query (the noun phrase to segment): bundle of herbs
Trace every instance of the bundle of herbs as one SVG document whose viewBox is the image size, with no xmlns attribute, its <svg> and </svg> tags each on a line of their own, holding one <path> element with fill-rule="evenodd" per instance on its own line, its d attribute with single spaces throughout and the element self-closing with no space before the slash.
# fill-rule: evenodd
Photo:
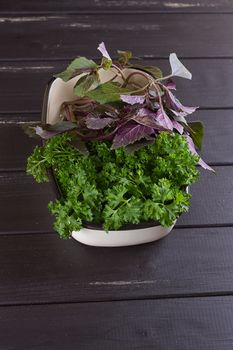
<svg viewBox="0 0 233 350">
<path fill-rule="evenodd" d="M 196 150 L 201 148 L 203 136 L 203 126 L 201 122 L 188 123 L 185 118 L 195 111 L 197 107 L 186 107 L 176 98 L 173 92 L 176 88 L 173 77 L 177 76 L 191 80 L 191 73 L 187 70 L 174 53 L 170 55 L 171 74 L 164 76 L 159 68 L 132 63 L 132 54 L 128 51 L 118 51 L 118 59 L 113 61 L 102 42 L 98 49 L 103 55 L 100 65 L 84 57 L 79 57 L 72 62 L 65 71 L 55 76 L 65 82 L 75 78 L 74 93 L 75 98 L 71 101 L 66 101 L 61 105 L 59 123 L 34 125 L 27 126 L 27 133 L 44 139 L 43 146 L 36 146 L 32 154 L 28 159 L 27 172 L 38 182 L 48 181 L 47 170 L 51 168 L 61 191 L 61 197 L 53 202 L 49 203 L 49 208 L 55 216 L 55 228 L 62 238 L 68 238 L 73 231 L 78 231 L 88 222 L 99 224 L 105 231 L 116 230 L 129 223 L 134 224 L 156 220 L 163 226 L 171 226 L 179 215 L 189 209 L 190 196 L 185 189 L 197 180 L 199 173 L 197 165 L 209 170 L 214 170 L 201 159 Z M 107 81 L 101 78 L 105 72 L 109 72 Z"/>
</svg>

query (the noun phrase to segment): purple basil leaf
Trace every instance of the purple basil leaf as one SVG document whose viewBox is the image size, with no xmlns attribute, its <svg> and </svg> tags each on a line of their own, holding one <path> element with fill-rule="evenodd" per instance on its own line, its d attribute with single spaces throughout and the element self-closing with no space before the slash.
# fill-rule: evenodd
<svg viewBox="0 0 233 350">
<path fill-rule="evenodd" d="M 200 157 L 195 148 L 194 142 L 193 141 L 191 137 L 190 136 L 186 134 L 185 137 L 186 137 L 190 152 L 193 154 L 198 155 Z M 207 170 L 209 170 L 215 172 L 215 170 L 209 166 L 209 165 L 205 163 L 203 159 L 200 158 L 198 164 L 203 168 Z"/>
<path fill-rule="evenodd" d="M 156 122 L 155 118 L 149 115 L 147 115 L 141 116 L 139 115 L 134 117 L 131 119 L 142 125 L 144 125 L 153 128 L 157 130 L 163 131 L 168 130 L 162 126 L 162 125 L 157 122 Z"/>
<path fill-rule="evenodd" d="M 71 122 L 67 121 L 65 121 L 52 125 L 48 124 L 41 126 L 36 126 L 34 129 L 37 135 L 44 139 L 49 139 L 56 135 L 60 134 L 64 132 L 72 130 L 77 127 L 77 125 Z"/>
<path fill-rule="evenodd" d="M 163 109 L 161 108 L 159 108 L 156 115 L 156 121 L 163 127 L 168 130 L 172 131 L 173 129 L 173 124 L 171 120 L 167 115 Z"/>
<path fill-rule="evenodd" d="M 146 108 L 141 108 L 138 110 L 137 117 L 151 117 L 155 122 L 157 126 L 156 129 L 164 130 L 168 130 L 172 131 L 173 129 L 173 124 L 172 122 L 165 112 L 160 108 L 158 109 L 157 113 L 154 112 Z M 139 121 L 139 118 L 138 119 Z"/>
<path fill-rule="evenodd" d="M 94 130 L 102 129 L 108 125 L 110 125 L 114 120 L 114 119 L 109 117 L 107 118 L 89 117 L 86 120 L 86 124 L 89 129 L 96 129 Z"/>
<path fill-rule="evenodd" d="M 130 122 L 119 128 L 113 140 L 113 143 L 111 148 L 114 149 L 121 147 L 126 146 L 135 142 L 145 137 L 154 133 L 154 132 L 153 128 L 135 123 Z"/>
<path fill-rule="evenodd" d="M 119 114 L 119 113 L 118 109 L 117 109 L 112 106 L 108 104 L 104 104 L 100 105 L 100 104 L 96 106 L 94 110 L 94 114 L 96 114 L 96 113 L 100 116 L 105 114 L 106 115 L 113 118 L 117 118 Z"/>
<path fill-rule="evenodd" d="M 166 94 L 167 98 L 167 101 L 170 106 L 170 109 L 177 112 L 184 112 L 186 116 L 187 115 L 191 114 L 199 107 L 193 107 L 183 106 L 181 103 L 174 95 L 171 91 L 167 90 Z"/>
<path fill-rule="evenodd" d="M 171 79 L 168 79 L 164 85 L 170 90 L 176 90 L 176 86 L 175 82 Z"/>
<path fill-rule="evenodd" d="M 150 116 L 154 118 L 155 120 L 156 116 L 156 113 L 147 108 L 140 108 L 137 113 L 137 116 L 143 117 L 144 116 Z"/>
<path fill-rule="evenodd" d="M 173 110 L 170 109 L 170 111 L 172 111 L 174 115 L 173 116 L 174 120 L 180 123 L 184 123 L 185 125 L 189 125 L 188 124 L 185 118 L 186 114 L 183 112 L 177 112 Z"/>
<path fill-rule="evenodd" d="M 32 123 L 28 124 L 29 123 L 25 124 L 21 124 L 21 126 L 23 130 L 29 137 L 37 139 L 41 139 L 40 138 L 36 133 L 35 127 L 37 126 L 37 123 Z"/>
<path fill-rule="evenodd" d="M 134 95 L 136 96 L 128 95 L 120 95 L 120 97 L 122 101 L 127 103 L 131 105 L 138 104 L 143 104 L 145 100 L 145 96 L 143 95 L 139 96 L 141 95 Z"/>
<path fill-rule="evenodd" d="M 175 120 L 172 121 L 173 125 L 173 129 L 174 128 L 181 134 L 183 134 L 184 128 L 180 123 Z"/>
<path fill-rule="evenodd" d="M 109 60 L 111 60 L 111 58 L 107 51 L 106 47 L 105 46 L 104 42 L 101 42 L 98 47 L 97 49 L 101 52 L 103 56 Z"/>
<path fill-rule="evenodd" d="M 49 131 L 44 129 L 40 126 L 37 126 L 33 129 L 35 129 L 36 134 L 42 138 L 43 139 L 49 139 L 58 134 L 60 133 L 55 131 Z"/>
<path fill-rule="evenodd" d="M 58 133 L 66 132 L 67 131 L 71 130 L 77 127 L 78 126 L 74 123 L 69 121 L 63 121 L 52 125 L 48 124 L 45 127 L 46 130 L 50 131 L 54 131 Z"/>
<path fill-rule="evenodd" d="M 172 109 L 169 110 L 177 117 L 184 118 L 186 116 L 188 115 L 184 112 L 178 112 Z M 186 120 L 185 121 L 187 124 Z"/>
</svg>

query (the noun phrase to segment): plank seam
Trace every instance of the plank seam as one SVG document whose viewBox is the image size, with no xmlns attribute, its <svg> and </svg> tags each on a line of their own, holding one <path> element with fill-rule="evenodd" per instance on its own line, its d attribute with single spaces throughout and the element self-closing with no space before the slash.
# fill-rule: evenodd
<svg viewBox="0 0 233 350">
<path fill-rule="evenodd" d="M 69 57 L 54 57 L 53 58 L 47 57 L 43 57 L 43 58 L 39 57 L 35 57 L 27 58 L 29 57 L 21 58 L 0 58 L 0 63 L 3 62 L 36 62 L 34 61 L 41 62 L 45 62 L 45 61 L 49 62 L 53 61 L 56 62 L 71 61 L 74 57 L 75 56 Z M 233 56 L 179 56 L 179 59 L 192 60 L 229 60 L 233 59 Z M 141 56 L 136 56 L 139 60 L 143 60 L 144 59 L 149 61 L 150 60 L 168 60 L 168 55 L 164 56 L 144 55 L 139 55 Z M 100 57 L 94 56 L 90 56 L 91 59 L 96 60 L 100 60 Z M 118 58 L 115 56 L 112 56 L 113 61 L 114 60 Z"/>
<path fill-rule="evenodd" d="M 14 123 L 16 124 L 27 123 L 34 122 L 32 123 L 40 122 L 40 120 L 41 119 L 29 121 L 31 120 L 25 120 L 25 118 L 19 116 L 12 120 L 6 119 L 3 117 L 8 115 L 23 114 L 41 114 L 41 110 L 35 110 L 29 111 L 31 110 L 23 111 L 25 110 L 19 111 L 20 110 L 15 111 L 9 110 L 11 111 L 1 111 L 0 109 L 0 123 L 3 124 L 10 124 Z M 222 110 L 232 110 L 233 112 L 233 106 L 228 106 L 226 107 L 222 106 L 220 107 L 200 107 L 199 106 L 198 111 L 212 111 L 217 110 L 215 111 Z"/>
<path fill-rule="evenodd" d="M 221 14 L 226 15 L 232 15 L 233 11 L 224 10 L 220 11 L 188 11 L 182 10 L 184 11 L 161 10 L 140 10 L 142 9 L 134 10 L 126 10 L 122 9 L 110 10 L 99 10 L 95 9 L 91 10 L 80 10 L 82 9 L 74 11 L 65 10 L 57 11 L 9 11 L 11 12 L 0 11 L 0 14 L 3 16 L 13 17 L 18 16 L 32 16 L 30 15 L 37 16 L 46 15 L 50 16 L 57 15 L 64 16 L 69 15 L 67 16 L 88 15 L 93 16 L 98 15 L 96 16 L 107 15 L 127 15 L 150 14 L 155 14 L 178 15 L 187 15 L 191 16 L 196 14 L 201 15 L 217 15 Z"/>
<path fill-rule="evenodd" d="M 224 224 L 203 224 L 197 225 L 199 224 L 185 225 L 181 225 L 177 224 L 174 228 L 175 229 L 183 229 L 181 230 L 190 229 L 196 229 L 201 228 L 199 229 L 210 228 L 229 228 L 233 227 L 233 223 L 226 223 Z M 15 235 L 16 236 L 23 235 L 21 236 L 28 235 L 40 235 L 55 234 L 56 236 L 56 232 L 46 231 L 32 230 L 28 231 L 19 231 L 13 230 L 15 231 L 0 231 L 0 237 L 3 236 L 10 236 L 8 237 Z"/>
<path fill-rule="evenodd" d="M 47 301 L 27 303 L 16 303 L 18 302 L 12 303 L 0 304 L 0 308 L 9 307 L 22 306 L 22 307 L 26 306 L 30 306 L 53 305 L 59 305 L 82 304 L 104 303 L 121 302 L 132 302 L 139 301 L 168 300 L 191 299 L 209 299 L 223 297 L 233 297 L 233 291 L 228 291 L 224 292 L 212 292 L 198 293 L 176 294 L 172 295 L 172 294 L 153 296 L 144 297 L 130 298 L 125 298 L 100 300 L 78 301 L 73 300 L 69 301 L 53 301 L 55 302 Z"/>
</svg>

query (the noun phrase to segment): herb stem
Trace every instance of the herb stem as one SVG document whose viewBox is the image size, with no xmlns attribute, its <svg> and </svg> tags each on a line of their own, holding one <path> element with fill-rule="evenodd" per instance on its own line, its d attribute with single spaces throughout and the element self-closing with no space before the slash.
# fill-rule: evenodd
<svg viewBox="0 0 233 350">
<path fill-rule="evenodd" d="M 138 71 L 139 72 L 133 72 L 130 74 L 129 75 L 126 79 L 122 87 L 126 87 L 130 79 L 135 75 L 140 75 L 147 79 L 148 80 L 153 80 L 149 77 L 150 76 L 146 74 Z"/>
<path fill-rule="evenodd" d="M 44 159 L 40 160 L 40 161 L 35 163 L 31 168 L 31 169 L 35 169 L 34 168 L 39 166 L 41 164 L 47 161 L 45 157 Z"/>
<path fill-rule="evenodd" d="M 119 73 L 124 82 L 125 82 L 126 79 L 122 71 L 117 65 L 113 64 L 112 63 L 112 67 L 116 69 Z"/>
<path fill-rule="evenodd" d="M 160 81 L 169 79 L 173 77 L 173 74 L 169 74 L 171 75 L 167 75 L 167 76 L 156 79 L 155 82 L 160 82 Z"/>
<path fill-rule="evenodd" d="M 135 90 L 128 92 L 127 93 L 127 94 L 131 94 L 143 91 L 144 90 L 151 84 L 149 83 L 144 86 L 136 90 Z"/>
<path fill-rule="evenodd" d="M 159 103 L 162 110 L 164 113 L 164 110 L 162 100 L 160 94 L 160 90 L 157 85 L 158 84 L 154 84 L 154 86 L 157 92 L 159 100 Z"/>
</svg>

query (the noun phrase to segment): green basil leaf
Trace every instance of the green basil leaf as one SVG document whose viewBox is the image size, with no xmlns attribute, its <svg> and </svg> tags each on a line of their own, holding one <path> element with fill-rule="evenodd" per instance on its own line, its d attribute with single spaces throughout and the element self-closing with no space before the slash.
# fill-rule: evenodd
<svg viewBox="0 0 233 350">
<path fill-rule="evenodd" d="M 129 92 L 129 88 L 123 88 L 117 83 L 112 82 L 108 82 L 100 85 L 95 89 L 87 92 L 86 96 L 87 96 L 101 104 L 120 101 L 120 95 L 124 93 Z"/>
<path fill-rule="evenodd" d="M 154 78 L 159 79 L 157 78 L 161 78 L 163 77 L 163 73 L 162 73 L 161 69 L 155 66 L 145 66 L 138 64 L 137 65 L 133 65 L 129 67 L 132 68 L 138 69 L 144 71 L 149 74 L 153 76 Z"/>
<path fill-rule="evenodd" d="M 107 58 L 103 56 L 101 63 L 102 68 L 105 70 L 109 70 L 111 68 L 112 64 L 112 60 Z"/>
<path fill-rule="evenodd" d="M 62 72 L 53 76 L 60 78 L 64 81 L 66 82 L 67 81 L 76 75 L 80 74 L 84 72 L 88 72 L 96 69 L 99 66 L 92 60 L 90 60 L 84 57 L 78 57 L 70 63 L 66 69 Z"/>
<path fill-rule="evenodd" d="M 204 126 L 202 122 L 198 121 L 194 122 L 192 122 L 188 123 L 189 130 L 188 130 L 192 138 L 195 145 L 198 149 L 201 149 L 204 135 Z"/>
<path fill-rule="evenodd" d="M 132 52 L 131 51 L 127 51 L 117 50 L 118 56 L 118 61 L 122 64 L 127 64 L 129 60 L 132 56 Z"/>
<path fill-rule="evenodd" d="M 99 83 L 99 79 L 97 75 L 92 73 L 84 76 L 80 78 L 74 87 L 74 94 L 77 96 L 81 97 L 86 96 L 87 91 L 88 91 L 93 84 L 95 84 L 95 88 Z"/>
</svg>

